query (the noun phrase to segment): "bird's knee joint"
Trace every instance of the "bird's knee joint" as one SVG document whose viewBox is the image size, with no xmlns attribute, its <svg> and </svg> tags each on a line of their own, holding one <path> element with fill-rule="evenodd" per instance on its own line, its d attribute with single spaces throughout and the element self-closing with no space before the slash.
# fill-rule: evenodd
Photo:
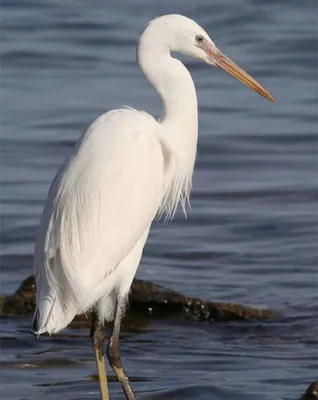
<svg viewBox="0 0 318 400">
<path fill-rule="evenodd" d="M 118 370 L 122 369 L 122 365 L 120 356 L 119 351 L 118 344 L 117 346 L 110 342 L 107 348 L 107 355 L 109 362 L 111 365 L 113 369 L 115 369 L 114 368 Z"/>
<path fill-rule="evenodd" d="M 101 360 L 103 356 L 103 352 L 104 342 L 105 337 L 102 331 L 103 330 L 96 330 L 91 336 L 92 344 L 94 349 L 97 349 L 99 358 Z"/>
</svg>

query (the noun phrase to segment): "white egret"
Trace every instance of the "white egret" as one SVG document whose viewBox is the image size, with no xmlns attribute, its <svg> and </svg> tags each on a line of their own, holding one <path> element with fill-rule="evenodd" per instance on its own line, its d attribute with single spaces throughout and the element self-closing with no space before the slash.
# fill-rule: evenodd
<svg viewBox="0 0 318 400">
<path fill-rule="evenodd" d="M 195 87 L 187 68 L 178 60 L 171 56 L 171 52 L 179 52 L 201 60 L 207 64 L 219 67 L 267 99 L 274 101 L 273 97 L 255 80 L 220 52 L 206 32 L 192 20 L 180 15 L 166 15 L 155 19 L 147 25 L 139 40 L 137 58 L 140 68 L 161 97 L 163 104 L 163 116 L 157 121 L 149 114 L 130 108 L 122 108 L 105 113 L 94 122 L 80 139 L 71 155 L 59 170 L 49 190 L 36 241 L 34 262 L 37 290 L 33 329 L 36 334 L 55 333 L 66 327 L 76 315 L 92 310 L 93 316 L 91 335 L 98 372 L 102 400 L 108 399 L 107 381 L 103 355 L 103 325 L 105 321 L 114 321 L 107 351 L 109 361 L 129 400 L 136 399 L 121 363 L 119 349 L 119 331 L 129 291 L 139 263 L 152 221 L 159 214 L 165 214 L 168 218 L 172 217 L 179 203 L 185 208 L 189 196 L 196 153 L 198 130 L 198 111 Z"/>
</svg>

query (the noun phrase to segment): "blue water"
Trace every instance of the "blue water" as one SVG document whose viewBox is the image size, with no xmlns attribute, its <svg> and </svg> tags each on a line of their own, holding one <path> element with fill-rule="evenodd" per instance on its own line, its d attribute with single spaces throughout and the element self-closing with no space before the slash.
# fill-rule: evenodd
<svg viewBox="0 0 318 400">
<path fill-rule="evenodd" d="M 180 211 L 169 226 L 154 224 L 137 277 L 157 282 L 186 294 L 212 300 L 233 301 L 247 305 L 270 307 L 279 311 L 279 317 L 269 323 L 191 324 L 153 323 L 142 333 L 122 333 L 122 360 L 139 399 L 193 399 L 286 400 L 298 398 L 309 383 L 317 377 L 317 69 L 316 10 L 313 1 L 232 0 L 160 2 L 152 1 L 67 1 L 55 0 L 22 2 L 5 0 L 2 4 L 1 147 L 1 216 L 2 294 L 10 294 L 31 271 L 35 232 L 50 182 L 77 139 L 96 117 L 107 110 L 127 104 L 160 117 L 161 105 L 157 95 L 142 75 L 135 62 L 136 41 L 145 24 L 157 15 L 174 12 L 190 16 L 205 28 L 221 50 L 268 88 L 278 102 L 273 104 L 252 92 L 221 71 L 183 57 L 195 80 L 199 101 L 200 133 L 191 210 L 186 221 Z M 31 316 L 2 319 L 2 397 L 6 399 L 96 399 L 99 395 L 97 382 L 92 378 L 95 368 L 87 329 L 67 329 L 56 337 L 36 339 L 30 332 Z M 123 398 L 119 383 L 110 380 L 111 399 Z"/>
</svg>

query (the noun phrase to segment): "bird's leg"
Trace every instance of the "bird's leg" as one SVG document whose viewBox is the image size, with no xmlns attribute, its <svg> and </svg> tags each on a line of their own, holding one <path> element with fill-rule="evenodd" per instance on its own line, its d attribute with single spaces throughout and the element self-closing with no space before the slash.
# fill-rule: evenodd
<svg viewBox="0 0 318 400">
<path fill-rule="evenodd" d="M 125 299 L 119 297 L 116 304 L 115 316 L 111 333 L 107 349 L 107 354 L 109 362 L 113 370 L 122 386 L 124 392 L 127 400 L 135 400 L 135 396 L 130 384 L 129 380 L 122 366 L 119 348 L 119 340 L 120 326 L 122 317 L 122 313 L 124 308 L 125 303 Z"/>
<path fill-rule="evenodd" d="M 109 400 L 108 392 L 107 379 L 104 357 L 103 347 L 104 343 L 104 336 L 103 327 L 97 316 L 95 312 L 93 312 L 92 317 L 92 322 L 90 335 L 91 337 L 94 354 L 96 362 L 97 369 L 100 388 L 101 400 Z"/>
</svg>

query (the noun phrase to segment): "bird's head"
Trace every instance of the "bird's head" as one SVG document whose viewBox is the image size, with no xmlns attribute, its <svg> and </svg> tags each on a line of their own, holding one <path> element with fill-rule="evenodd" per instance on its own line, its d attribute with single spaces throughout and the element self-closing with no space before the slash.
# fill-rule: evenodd
<svg viewBox="0 0 318 400">
<path fill-rule="evenodd" d="M 264 97 L 271 101 L 275 101 L 271 94 L 253 78 L 222 53 L 202 27 L 192 20 L 184 16 L 176 14 L 171 14 L 159 17 L 149 23 L 146 30 L 153 30 L 154 35 L 152 35 L 153 45 L 159 44 L 167 46 L 170 52 L 178 52 L 201 60 L 207 64 L 215 66 L 223 70 L 234 77 L 247 86 Z"/>
</svg>

